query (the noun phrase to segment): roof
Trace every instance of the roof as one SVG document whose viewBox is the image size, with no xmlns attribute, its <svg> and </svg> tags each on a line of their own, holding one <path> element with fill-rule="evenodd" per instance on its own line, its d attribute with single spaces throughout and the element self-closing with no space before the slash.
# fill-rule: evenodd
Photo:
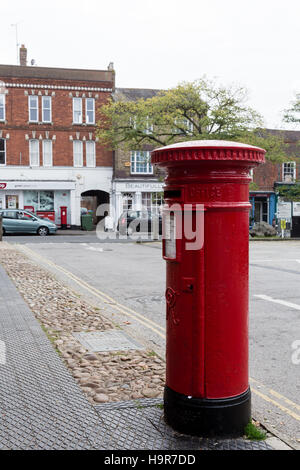
<svg viewBox="0 0 300 470">
<path fill-rule="evenodd" d="M 31 66 L 3 65 L 0 64 L 0 78 L 21 78 L 44 79 L 67 80 L 101 82 L 114 82 L 114 72 L 107 70 L 97 70 L 62 68 L 41 67 Z"/>
<path fill-rule="evenodd" d="M 300 131 L 294 130 L 286 130 L 270 129 L 266 129 L 267 133 L 268 133 L 275 136 L 281 136 L 283 137 L 285 142 L 288 143 L 295 143 L 299 141 L 300 139 Z"/>
<path fill-rule="evenodd" d="M 146 99 L 151 98 L 157 95 L 162 90 L 158 89 L 154 89 L 134 88 L 116 88 L 114 95 L 115 99 L 119 101 L 123 100 L 130 101 L 136 101 L 140 99 Z"/>
</svg>

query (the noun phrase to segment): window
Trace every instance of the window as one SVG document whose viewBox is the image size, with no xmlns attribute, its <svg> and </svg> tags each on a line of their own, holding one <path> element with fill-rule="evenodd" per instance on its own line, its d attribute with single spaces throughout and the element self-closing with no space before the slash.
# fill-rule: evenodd
<svg viewBox="0 0 300 470">
<path fill-rule="evenodd" d="M 283 163 L 283 171 L 282 169 L 283 177 L 283 181 L 287 182 L 291 182 L 295 181 L 296 177 L 296 163 L 294 162 L 285 162 L 287 163 Z"/>
<path fill-rule="evenodd" d="M 73 98 L 73 123 L 80 124 L 82 123 L 82 98 Z"/>
<path fill-rule="evenodd" d="M 160 207 L 163 203 L 163 193 L 153 192 L 142 192 L 142 204 L 143 208 L 148 210 L 156 214 L 160 212 Z"/>
<path fill-rule="evenodd" d="M 51 122 L 52 118 L 51 99 L 51 97 L 47 96 L 42 96 L 42 121 L 47 123 Z"/>
<path fill-rule="evenodd" d="M 43 143 L 43 166 L 50 167 L 52 166 L 52 141 L 50 140 L 44 140 Z"/>
<path fill-rule="evenodd" d="M 94 167 L 96 166 L 95 151 L 95 142 L 91 141 L 87 141 L 86 144 L 86 166 L 89 167 Z"/>
<path fill-rule="evenodd" d="M 149 121 L 149 117 L 147 115 L 146 122 L 145 133 L 148 134 L 152 134 L 153 132 L 153 123 L 152 125 Z"/>
<path fill-rule="evenodd" d="M 188 119 L 184 118 L 177 118 L 179 119 L 175 119 L 175 126 L 176 126 L 173 130 L 174 133 L 179 134 L 192 134 L 193 132 L 193 126 L 192 122 Z"/>
<path fill-rule="evenodd" d="M 83 165 L 83 146 L 82 141 L 76 140 L 78 141 L 73 141 L 73 153 L 74 167 L 82 167 Z"/>
<path fill-rule="evenodd" d="M 29 141 L 29 154 L 30 166 L 38 166 L 40 165 L 39 156 L 39 141 L 35 139 Z"/>
<path fill-rule="evenodd" d="M 122 196 L 122 201 L 123 211 L 125 211 L 133 208 L 133 203 L 134 197 L 132 193 L 123 193 Z"/>
<path fill-rule="evenodd" d="M 132 151 L 131 154 L 131 173 L 133 173 L 152 174 L 153 170 L 152 166 L 150 162 L 150 152 L 148 151 Z"/>
<path fill-rule="evenodd" d="M 39 191 L 39 210 L 44 211 L 53 211 L 54 209 L 54 192 L 52 191 Z"/>
<path fill-rule="evenodd" d="M 4 121 L 5 119 L 5 96 L 4 94 L 0 94 L 0 121 Z"/>
<path fill-rule="evenodd" d="M 87 98 L 86 101 L 86 123 L 89 124 L 94 124 L 95 122 L 95 102 L 94 98 Z"/>
<path fill-rule="evenodd" d="M 54 211 L 54 191 L 37 191 L 25 190 L 23 194 L 24 196 L 24 206 L 32 207 L 34 212 L 39 210 L 46 211 Z"/>
<path fill-rule="evenodd" d="M 6 144 L 5 139 L 0 138 L 0 165 L 5 165 L 6 163 Z"/>
<path fill-rule="evenodd" d="M 30 95 L 29 98 L 29 121 L 32 122 L 38 122 L 38 96 L 32 95 Z"/>
</svg>

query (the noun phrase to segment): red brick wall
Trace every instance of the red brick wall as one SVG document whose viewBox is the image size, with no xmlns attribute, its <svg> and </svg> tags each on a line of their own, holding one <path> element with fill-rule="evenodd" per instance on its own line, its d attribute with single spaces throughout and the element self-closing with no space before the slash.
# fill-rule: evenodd
<svg viewBox="0 0 300 470">
<path fill-rule="evenodd" d="M 254 169 L 253 174 L 253 182 L 257 184 L 259 190 L 266 191 L 274 190 L 274 181 L 280 181 L 279 175 L 281 174 L 277 172 L 279 172 L 282 165 L 273 163 L 267 160 L 265 164 L 260 165 Z"/>
<path fill-rule="evenodd" d="M 45 88 L 15 88 L 7 87 L 6 102 L 6 123 L 0 123 L 0 130 L 4 139 L 9 133 L 9 137 L 6 141 L 6 165 L 20 165 L 20 153 L 22 154 L 21 165 L 29 165 L 29 142 L 24 138 L 27 134 L 29 139 L 33 138 L 32 132 L 36 132 L 35 138 L 47 139 L 45 131 L 49 131 L 49 140 L 55 135 L 57 140 L 53 140 L 53 166 L 73 166 L 73 143 L 70 139 L 71 135 L 75 141 L 79 132 L 79 140 L 95 140 L 96 127 L 92 125 L 73 125 L 73 111 L 72 98 L 78 96 L 83 98 L 82 102 L 83 122 L 85 121 L 85 98 L 89 98 L 89 92 L 95 100 L 96 122 L 99 118 L 99 108 L 110 98 L 110 92 L 78 90 L 64 90 Z M 52 123 L 29 123 L 28 96 L 32 94 L 32 89 L 39 99 L 39 120 L 42 121 L 42 97 L 45 93 L 48 89 L 48 96 L 52 96 Z M 55 80 L 23 79 L 7 79 L 0 77 L 0 81 L 8 83 L 16 83 L 61 86 L 69 86 L 96 88 L 112 88 L 112 82 L 80 82 Z M 104 149 L 100 144 L 96 142 L 96 166 L 113 166 L 112 152 Z M 42 140 L 40 140 L 40 160 L 42 163 Z M 85 143 L 83 147 L 84 165 L 85 167 Z M 26 96 L 24 91 L 29 92 Z"/>
</svg>

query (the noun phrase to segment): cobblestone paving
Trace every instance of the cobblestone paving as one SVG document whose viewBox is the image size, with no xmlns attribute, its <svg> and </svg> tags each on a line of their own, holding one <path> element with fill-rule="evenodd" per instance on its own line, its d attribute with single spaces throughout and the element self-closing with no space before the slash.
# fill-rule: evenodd
<svg viewBox="0 0 300 470">
<path fill-rule="evenodd" d="M 165 377 L 165 363 L 151 351 L 139 350 L 107 352 L 89 352 L 74 336 L 79 332 L 107 331 L 113 329 L 114 325 L 102 316 L 100 311 L 82 300 L 69 288 L 44 269 L 35 264 L 24 255 L 6 243 L 1 243 L 0 248 L 1 262 L 31 310 L 43 326 L 53 344 L 76 380 L 91 403 L 100 403 L 142 398 L 153 398 L 162 396 Z"/>
</svg>

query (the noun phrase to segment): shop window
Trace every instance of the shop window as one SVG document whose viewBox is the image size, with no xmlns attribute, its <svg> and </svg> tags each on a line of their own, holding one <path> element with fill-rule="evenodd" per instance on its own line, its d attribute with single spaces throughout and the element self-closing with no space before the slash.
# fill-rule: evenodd
<svg viewBox="0 0 300 470">
<path fill-rule="evenodd" d="M 25 190 L 23 194 L 24 194 L 24 208 L 26 207 L 31 208 L 27 210 L 32 210 L 33 212 L 37 212 L 35 211 L 39 210 L 39 195 L 38 191 L 29 190 Z"/>
<path fill-rule="evenodd" d="M 286 182 L 294 182 L 296 178 L 296 162 L 287 162 L 283 163 L 283 171 L 282 169 L 283 177 L 283 181 Z"/>
<path fill-rule="evenodd" d="M 42 121 L 45 122 L 50 123 L 52 119 L 51 98 L 50 96 L 43 96 L 42 99 Z"/>
<path fill-rule="evenodd" d="M 29 99 L 29 121 L 32 122 L 38 122 L 38 96 L 34 95 L 30 95 L 28 99 Z"/>
<path fill-rule="evenodd" d="M 39 194 L 39 210 L 44 211 L 53 211 L 54 209 L 54 192 L 52 191 L 40 191 Z"/>
<path fill-rule="evenodd" d="M 91 141 L 87 141 L 86 144 L 86 166 L 89 167 L 94 167 L 96 166 L 95 151 L 95 142 Z"/>
<path fill-rule="evenodd" d="M 0 165 L 5 165 L 6 163 L 6 144 L 5 139 L 0 138 Z"/>
<path fill-rule="evenodd" d="M 132 193 L 123 193 L 123 211 L 129 210 L 133 208 L 133 202 L 134 198 Z"/>
<path fill-rule="evenodd" d="M 11 209 L 18 209 L 19 205 L 19 199 L 18 195 L 6 195 L 6 208 Z"/>
<path fill-rule="evenodd" d="M 5 121 L 5 96 L 4 94 L 0 94 L 0 121 Z"/>
<path fill-rule="evenodd" d="M 86 101 L 86 123 L 89 124 L 94 124 L 95 122 L 95 102 L 94 98 L 87 98 Z"/>
<path fill-rule="evenodd" d="M 31 208 L 27 210 L 31 210 L 36 213 L 37 210 L 46 211 L 54 211 L 54 191 L 33 191 L 29 190 L 24 192 L 24 207 Z"/>
<path fill-rule="evenodd" d="M 160 211 L 160 207 L 162 206 L 163 202 L 163 193 L 161 192 L 143 192 L 142 195 L 142 204 L 143 208 L 155 213 L 159 213 Z"/>
<path fill-rule="evenodd" d="M 150 152 L 148 151 L 132 151 L 131 154 L 131 173 L 134 174 L 136 173 L 141 174 L 152 174 L 153 172 L 153 168 L 150 161 Z"/>
</svg>

